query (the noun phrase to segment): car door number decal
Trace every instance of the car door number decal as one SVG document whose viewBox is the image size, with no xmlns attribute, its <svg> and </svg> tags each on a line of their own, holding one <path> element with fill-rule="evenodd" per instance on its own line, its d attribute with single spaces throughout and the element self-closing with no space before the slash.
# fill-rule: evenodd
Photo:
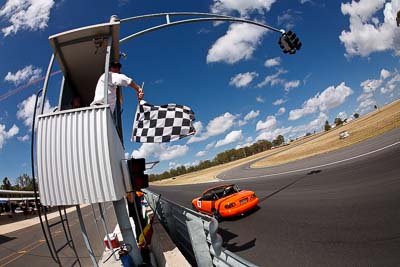
<svg viewBox="0 0 400 267">
<path fill-rule="evenodd" d="M 197 201 L 197 205 L 200 209 L 202 205 L 202 201 L 199 200 Z"/>
</svg>

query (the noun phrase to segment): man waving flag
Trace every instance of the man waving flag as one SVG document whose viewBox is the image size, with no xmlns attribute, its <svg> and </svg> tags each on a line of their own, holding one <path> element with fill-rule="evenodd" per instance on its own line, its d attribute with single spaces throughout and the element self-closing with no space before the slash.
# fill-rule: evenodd
<svg viewBox="0 0 400 267">
<path fill-rule="evenodd" d="M 195 119 L 194 112 L 187 106 L 172 104 L 157 106 L 150 104 L 143 100 L 141 100 L 136 113 L 131 141 L 133 142 L 148 143 L 154 143 L 169 142 L 181 139 L 181 138 L 195 134 L 195 130 L 192 123 Z"/>
</svg>

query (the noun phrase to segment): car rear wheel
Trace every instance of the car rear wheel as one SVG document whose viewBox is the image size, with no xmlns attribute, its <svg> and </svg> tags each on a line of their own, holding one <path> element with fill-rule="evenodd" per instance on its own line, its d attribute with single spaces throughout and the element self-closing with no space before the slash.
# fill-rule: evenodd
<svg viewBox="0 0 400 267">
<path fill-rule="evenodd" d="M 220 221 L 221 217 L 220 213 L 215 209 L 213 209 L 212 213 L 214 218 L 218 221 Z"/>
</svg>

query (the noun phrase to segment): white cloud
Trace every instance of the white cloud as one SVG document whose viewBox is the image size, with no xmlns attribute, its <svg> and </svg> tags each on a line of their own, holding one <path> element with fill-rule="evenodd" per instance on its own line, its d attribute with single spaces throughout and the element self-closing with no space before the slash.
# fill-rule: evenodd
<svg viewBox="0 0 400 267">
<path fill-rule="evenodd" d="M 385 80 L 386 78 L 390 77 L 391 73 L 387 70 L 386 69 L 382 69 L 381 72 L 380 76 L 381 80 Z"/>
<path fill-rule="evenodd" d="M 314 113 L 318 111 L 318 110 L 322 111 L 326 111 L 338 106 L 345 102 L 346 99 L 353 93 L 352 89 L 346 86 L 344 82 L 337 86 L 338 87 L 331 86 L 326 89 L 321 93 L 316 94 L 313 98 L 311 98 L 304 102 L 301 109 L 297 109 L 289 111 L 289 120 L 295 120 L 299 119 L 305 115 Z"/>
<path fill-rule="evenodd" d="M 258 73 L 254 72 L 248 72 L 244 73 L 240 73 L 233 77 L 231 79 L 229 84 L 238 88 L 247 86 L 251 83 L 254 78 L 258 76 Z"/>
<path fill-rule="evenodd" d="M 199 151 L 196 155 L 197 157 L 201 157 L 206 155 L 210 149 L 214 148 L 215 147 L 215 143 L 217 142 L 214 141 L 206 145 L 205 149 L 201 151 Z"/>
<path fill-rule="evenodd" d="M 252 137 L 247 137 L 244 143 L 239 143 L 235 148 L 235 149 L 239 149 L 245 147 L 251 146 L 254 142 Z"/>
<path fill-rule="evenodd" d="M 371 98 L 367 98 L 361 102 L 356 110 L 356 112 L 360 113 L 362 115 L 366 114 L 367 112 L 372 110 L 376 102 Z"/>
<path fill-rule="evenodd" d="M 336 117 L 337 118 L 339 118 L 343 120 L 347 119 L 348 117 L 345 111 L 341 111 L 341 113 L 340 111 Z"/>
<path fill-rule="evenodd" d="M 138 150 L 134 150 L 131 154 L 131 157 L 136 158 L 148 158 L 154 154 L 156 154 L 161 150 L 160 145 L 161 144 L 153 143 L 145 143 L 141 145 L 141 146 Z"/>
<path fill-rule="evenodd" d="M 357 101 L 362 102 L 368 99 L 373 97 L 373 93 L 369 92 L 370 93 L 364 93 L 360 95 L 357 99 Z"/>
<path fill-rule="evenodd" d="M 118 0 L 118 6 L 121 7 L 125 6 L 129 4 L 129 0 Z"/>
<path fill-rule="evenodd" d="M 300 83 L 300 81 L 299 80 L 295 80 L 293 81 L 285 82 L 284 85 L 284 89 L 286 92 L 290 91 L 290 89 L 299 87 Z"/>
<path fill-rule="evenodd" d="M 308 73 L 303 79 L 303 84 L 306 85 L 309 79 L 312 75 L 312 73 Z"/>
<path fill-rule="evenodd" d="M 396 71 L 393 75 L 391 79 L 389 80 L 385 86 L 381 88 L 381 93 L 383 94 L 387 94 L 393 92 L 397 87 L 397 91 L 400 92 L 400 90 L 398 89 L 400 86 L 400 74 Z"/>
<path fill-rule="evenodd" d="M 246 16 L 250 13 L 256 12 L 260 14 L 264 14 L 264 13 L 269 11 L 272 5 L 277 0 L 247 0 L 243 1 L 233 0 L 213 0 L 213 3 L 210 9 L 212 13 L 215 13 L 227 15 L 235 11 L 239 12 L 241 16 Z"/>
<path fill-rule="evenodd" d="M 28 136 L 30 135 L 25 134 L 27 135 L 17 137 L 18 140 L 22 142 L 28 141 L 30 137 Z"/>
<path fill-rule="evenodd" d="M 189 147 L 185 145 L 179 145 L 169 146 L 163 143 L 162 144 L 154 143 L 144 143 L 138 150 L 134 150 L 131 155 L 134 158 L 146 158 L 153 157 L 159 160 L 170 160 L 181 157 L 185 155 L 186 155 L 189 150 Z"/>
<path fill-rule="evenodd" d="M 257 84 L 257 87 L 260 88 L 268 85 L 269 84 L 272 86 L 279 85 L 277 84 L 282 84 L 284 88 L 284 89 L 287 93 L 290 89 L 298 87 L 300 85 L 300 81 L 299 80 L 287 81 L 284 79 L 280 78 L 281 75 L 287 73 L 287 71 L 283 69 L 280 69 L 274 74 L 266 76 L 263 81 Z"/>
<path fill-rule="evenodd" d="M 242 139 L 243 138 L 242 131 L 243 130 L 236 130 L 238 131 L 233 131 L 226 135 L 227 136 L 223 139 L 218 141 L 217 142 L 215 146 L 216 147 L 218 147 L 233 143 L 234 143 Z"/>
<path fill-rule="evenodd" d="M 373 92 L 381 86 L 383 81 L 381 80 L 364 80 L 360 85 L 363 89 L 364 93 L 368 93 Z"/>
<path fill-rule="evenodd" d="M 174 161 L 172 161 L 168 163 L 169 170 L 170 169 L 172 169 L 177 167 L 178 166 L 180 165 L 176 162 Z"/>
<path fill-rule="evenodd" d="M 281 63 L 281 58 L 279 57 L 275 57 L 277 58 L 271 58 L 266 60 L 264 64 L 264 66 L 268 68 L 270 67 L 279 66 Z"/>
<path fill-rule="evenodd" d="M 266 30 L 260 27 L 248 24 L 241 23 L 239 24 L 234 24 L 230 25 L 228 30 L 226 34 L 218 39 L 208 51 L 207 59 L 207 63 L 218 62 L 222 61 L 227 63 L 232 64 L 244 59 L 246 60 L 251 58 L 253 53 L 258 45 L 260 44 L 262 36 L 266 33 Z"/>
<path fill-rule="evenodd" d="M 36 95 L 34 94 L 29 97 L 20 103 L 18 105 L 17 117 L 18 119 L 23 121 L 24 125 L 30 128 L 32 127 L 33 117 L 33 115 L 35 104 Z M 47 98 L 44 104 L 44 108 L 43 113 L 49 113 L 55 108 L 51 106 Z M 40 103 L 40 99 L 39 98 L 38 103 Z"/>
<path fill-rule="evenodd" d="M 207 155 L 208 152 L 206 151 L 199 151 L 198 154 L 197 152 L 195 156 L 198 157 L 202 157 L 206 155 Z"/>
<path fill-rule="evenodd" d="M 5 37 L 11 34 L 15 34 L 21 30 L 28 30 L 32 31 L 41 30 L 45 29 L 49 20 L 50 15 L 50 11 L 54 4 L 54 0 L 8 0 L 0 10 L 0 17 L 4 21 L 8 21 L 10 25 L 1 29 Z"/>
<path fill-rule="evenodd" d="M 258 121 L 256 127 L 256 131 L 262 131 L 260 130 L 266 131 L 270 130 L 276 127 L 277 123 L 275 116 L 268 116 L 265 121 Z"/>
<path fill-rule="evenodd" d="M 201 121 L 197 121 L 193 123 L 193 127 L 195 128 L 196 132 L 196 134 L 201 134 L 203 129 L 203 125 Z"/>
<path fill-rule="evenodd" d="M 279 99 L 274 102 L 272 104 L 276 106 L 276 105 L 280 105 L 288 101 L 283 99 Z"/>
<path fill-rule="evenodd" d="M 208 124 L 206 128 L 206 132 L 199 132 L 189 139 L 187 143 L 189 144 L 192 143 L 203 141 L 209 138 L 209 137 L 218 135 L 223 133 L 230 129 L 233 125 L 237 117 L 233 115 L 228 112 L 226 112 L 226 113 L 211 120 Z"/>
<path fill-rule="evenodd" d="M 34 80 L 39 78 L 41 76 L 42 70 L 31 65 L 29 65 L 20 70 L 19 70 L 14 74 L 10 72 L 9 71 L 4 79 L 4 80 L 10 82 L 14 83 L 16 86 L 27 81 L 30 82 Z"/>
<path fill-rule="evenodd" d="M 321 112 L 316 119 L 314 119 L 308 123 L 299 126 L 293 127 L 292 126 L 286 127 L 276 128 L 277 123 L 275 118 L 270 118 L 273 116 L 269 116 L 269 125 L 260 131 L 259 135 L 256 137 L 256 141 L 261 140 L 271 140 L 275 139 L 279 135 L 286 136 L 285 139 L 287 139 L 287 136 L 295 135 L 300 136 L 304 136 L 307 132 L 320 131 L 322 130 L 326 120 L 328 120 L 328 116 L 325 113 Z"/>
<path fill-rule="evenodd" d="M 215 142 L 210 142 L 212 143 L 207 144 L 205 148 L 207 151 L 214 147 L 215 146 Z"/>
<path fill-rule="evenodd" d="M 189 151 L 189 147 L 185 145 L 175 145 L 173 146 L 161 146 L 163 149 L 159 157 L 160 160 L 169 160 L 180 157 L 184 156 Z"/>
<path fill-rule="evenodd" d="M 278 77 L 282 74 L 288 73 L 286 72 L 288 71 L 281 69 L 276 73 L 271 75 L 266 76 L 264 80 L 261 83 L 257 84 L 257 87 L 261 88 L 269 84 L 272 86 L 283 83 L 285 81 Z"/>
<path fill-rule="evenodd" d="M 277 111 L 276 116 L 278 116 L 284 114 L 286 112 L 286 108 L 285 107 L 281 107 L 280 109 L 279 107 L 278 113 Z"/>
<path fill-rule="evenodd" d="M 260 96 L 257 96 L 256 98 L 256 102 L 260 103 L 264 103 L 265 101 L 265 99 Z"/>
<path fill-rule="evenodd" d="M 200 161 L 198 160 L 196 160 L 192 162 L 187 162 L 182 165 L 185 166 L 187 168 L 191 167 L 192 166 L 196 166 L 200 164 Z"/>
<path fill-rule="evenodd" d="M 18 134 L 19 130 L 19 129 L 15 124 L 7 131 L 4 124 L 0 124 L 0 150 L 2 149 L 4 144 L 5 144 L 6 140 L 11 138 Z"/>
<path fill-rule="evenodd" d="M 394 87 L 389 86 L 387 87 L 382 87 L 381 90 L 381 94 L 386 94 L 391 93 L 394 89 Z"/>
<path fill-rule="evenodd" d="M 288 127 L 284 128 L 279 128 L 271 130 L 263 131 L 256 137 L 256 141 L 263 140 L 270 140 L 270 141 L 274 139 L 279 135 L 285 136 L 286 135 L 291 132 L 292 128 L 293 127 Z"/>
<path fill-rule="evenodd" d="M 245 115 L 244 120 L 247 121 L 255 118 L 259 116 L 260 112 L 259 110 L 256 111 L 252 110 L 247 114 Z"/>
<path fill-rule="evenodd" d="M 284 12 L 283 14 L 278 16 L 277 19 L 277 25 L 282 26 L 287 29 L 292 29 L 295 27 L 295 23 L 300 20 L 302 19 L 301 16 L 301 12 L 295 10 L 289 9 L 285 11 Z"/>
<path fill-rule="evenodd" d="M 346 56 L 356 56 L 354 55 L 367 56 L 374 52 L 393 50 L 398 54 L 400 48 L 399 41 L 400 37 L 395 19 L 400 8 L 400 0 L 394 0 L 390 1 L 382 0 L 377 0 L 373 1 L 353 1 L 350 3 L 341 4 L 341 11 L 343 15 L 349 15 L 349 31 L 342 31 L 339 38 L 344 45 L 346 50 Z M 383 22 L 377 17 L 382 17 L 383 14 Z M 382 13 L 378 12 L 383 9 Z"/>
<path fill-rule="evenodd" d="M 247 114 L 245 115 L 244 120 L 239 120 L 238 125 L 240 127 L 246 124 L 247 124 L 248 121 L 257 117 L 258 115 L 259 117 L 260 111 L 258 110 L 256 111 L 252 110 Z"/>
<path fill-rule="evenodd" d="M 227 112 L 221 116 L 217 117 L 210 121 L 206 128 L 207 129 L 207 133 L 211 136 L 215 136 L 221 134 L 225 132 L 232 127 L 236 117 L 228 112 Z"/>
<path fill-rule="evenodd" d="M 314 131 L 320 131 L 322 130 L 324 126 L 326 121 L 328 120 L 328 116 L 325 113 L 321 112 L 320 113 L 317 118 L 313 120 L 306 124 L 294 127 L 294 128 L 290 131 L 298 136 L 303 136 L 307 133 L 311 133 Z"/>
<path fill-rule="evenodd" d="M 373 109 L 374 105 L 378 104 L 374 98 L 374 94 L 376 93 L 379 88 L 382 94 L 387 94 L 393 92 L 399 86 L 400 80 L 400 75 L 397 70 L 392 73 L 385 69 L 382 69 L 380 73 L 380 79 L 369 79 L 364 81 L 359 85 L 363 88 L 363 92 L 357 99 L 357 101 L 360 102 L 359 107 L 355 110 L 362 114 L 364 114 Z"/>
</svg>

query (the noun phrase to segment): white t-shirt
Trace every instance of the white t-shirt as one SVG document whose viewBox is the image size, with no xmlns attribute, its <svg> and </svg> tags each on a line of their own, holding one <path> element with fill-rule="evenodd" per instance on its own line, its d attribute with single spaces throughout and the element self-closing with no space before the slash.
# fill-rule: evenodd
<svg viewBox="0 0 400 267">
<path fill-rule="evenodd" d="M 132 79 L 123 74 L 117 73 L 109 72 L 108 83 L 108 103 L 110 106 L 111 111 L 114 112 L 115 107 L 116 103 L 116 92 L 117 86 L 128 86 L 132 81 Z M 100 104 L 104 104 L 104 87 L 105 73 L 100 76 L 100 77 L 96 86 L 95 95 L 94 99 L 91 105 Z"/>
</svg>

